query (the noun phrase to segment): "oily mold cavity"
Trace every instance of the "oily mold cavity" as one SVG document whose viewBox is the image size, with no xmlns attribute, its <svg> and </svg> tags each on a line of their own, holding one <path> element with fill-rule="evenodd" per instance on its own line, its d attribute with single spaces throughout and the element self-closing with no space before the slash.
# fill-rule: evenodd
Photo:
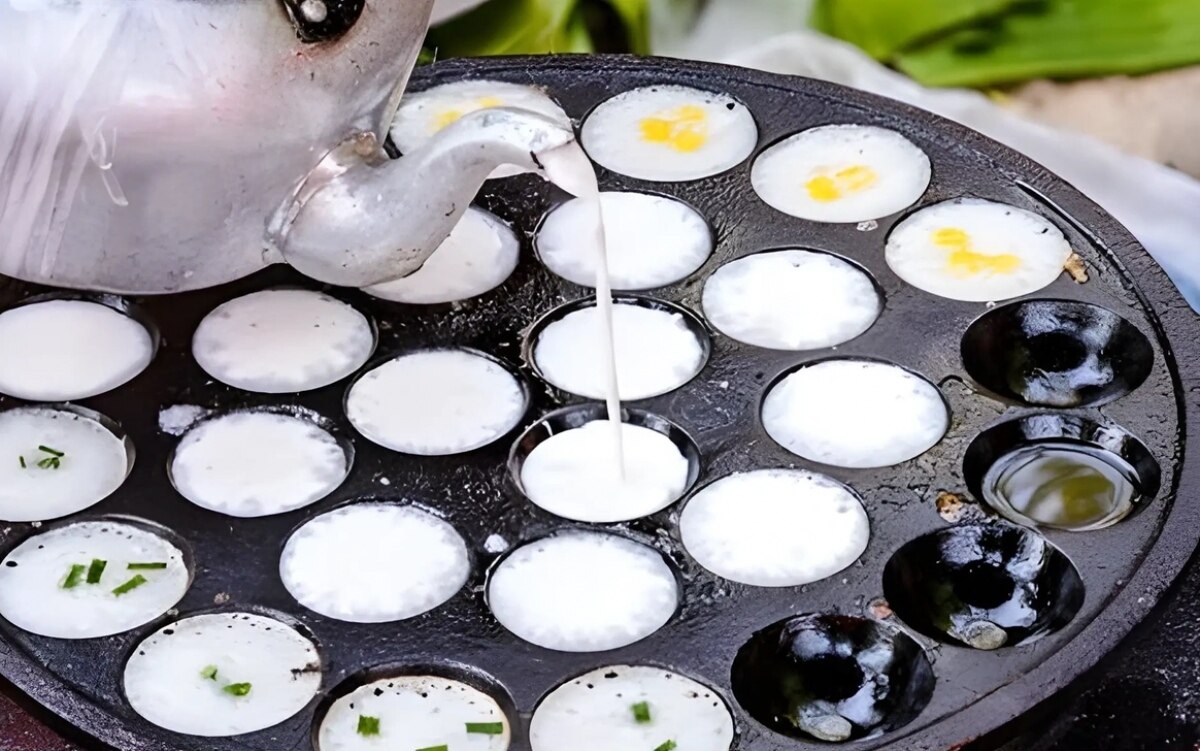
<svg viewBox="0 0 1200 751">
<path fill-rule="evenodd" d="M 968 488 L 974 497 L 1012 521 L 1032 526 L 1039 525 L 1078 531 L 1101 528 L 1116 523 L 1142 507 L 1157 494 L 1161 483 L 1160 466 L 1147 447 L 1137 438 L 1119 426 L 1095 422 L 1075 415 L 1053 414 L 1036 414 L 998 424 L 980 433 L 969 445 L 964 457 L 963 472 Z M 1102 515 L 1077 523 L 1055 523 L 1029 517 L 1013 507 L 998 487 L 998 482 L 1010 464 L 1034 453 L 1049 450 L 1064 454 L 1077 454 L 1129 485 L 1129 503 L 1106 516 Z"/>
<path fill-rule="evenodd" d="M 928 533 L 902 546 L 885 565 L 883 576 L 884 593 L 892 610 L 909 626 L 939 641 L 987 650 L 1027 643 L 1062 628 L 1077 614 L 1084 600 L 1084 585 L 1077 571 L 1065 555 L 1033 530 L 1001 523 L 961 525 Z"/>
<path fill-rule="evenodd" d="M 906 634 L 892 631 L 872 619 L 824 614 L 796 616 L 776 623 L 753 635 L 738 652 L 732 667 L 732 691 L 739 704 L 757 720 L 776 732 L 795 737 L 834 742 L 861 739 L 899 728 L 917 716 L 929 701 L 935 685 L 933 669 L 918 643 Z"/>
<path fill-rule="evenodd" d="M 969 374 L 979 383 L 1000 396 L 1033 405 L 1067 407 L 1104 403 L 1130 393 L 1146 380 L 1153 366 L 1153 351 L 1147 337 L 1133 324 L 1101 306 L 1068 300 L 1029 300 L 999 307 L 981 316 L 968 328 L 961 344 L 962 359 Z"/>
</svg>

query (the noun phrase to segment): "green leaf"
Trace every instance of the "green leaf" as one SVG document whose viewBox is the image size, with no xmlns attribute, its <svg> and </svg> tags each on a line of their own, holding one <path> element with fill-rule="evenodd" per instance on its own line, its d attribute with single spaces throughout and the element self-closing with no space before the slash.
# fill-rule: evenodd
<svg viewBox="0 0 1200 751">
<path fill-rule="evenodd" d="M 959 31 L 897 56 L 898 67 L 923 84 L 938 86 L 990 86 L 1044 77 L 1069 78 L 1119 74 L 1137 74 L 1200 62 L 1200 3 L 1192 0 L 1023 0 L 1017 8 L 990 26 Z"/>
<path fill-rule="evenodd" d="M 816 28 L 856 45 L 877 59 L 889 60 L 897 53 L 920 41 L 975 21 L 1002 13 L 1021 0 L 818 0 L 809 19 Z"/>
<path fill-rule="evenodd" d="M 579 0 L 490 0 L 481 6 L 430 31 L 426 46 L 436 49 L 439 58 L 467 56 L 534 54 L 568 51 L 560 47 L 580 47 L 578 21 L 573 17 Z"/>
<path fill-rule="evenodd" d="M 572 14 L 567 24 L 558 35 L 553 45 L 554 51 L 561 53 L 589 53 L 594 52 L 594 47 L 586 21 L 586 17 L 582 8 L 577 8 Z"/>
</svg>

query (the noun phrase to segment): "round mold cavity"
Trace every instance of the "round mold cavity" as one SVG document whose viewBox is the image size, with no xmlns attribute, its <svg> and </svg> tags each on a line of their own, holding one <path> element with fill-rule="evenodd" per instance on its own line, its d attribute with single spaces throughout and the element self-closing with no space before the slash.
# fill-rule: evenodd
<svg viewBox="0 0 1200 751">
<path fill-rule="evenodd" d="M 709 220 L 693 205 L 674 196 L 651 191 L 626 190 L 600 192 L 602 206 L 607 210 L 605 223 L 608 266 L 612 289 L 616 291 L 652 290 L 679 282 L 695 274 L 714 253 L 716 236 Z M 580 224 L 593 220 L 594 211 L 585 199 L 576 197 L 550 208 L 541 218 L 534 233 L 534 249 L 539 261 L 556 276 L 583 287 L 594 289 L 596 285 L 594 257 L 590 249 L 578 243 Z M 558 243 L 547 243 L 551 232 Z"/>
<path fill-rule="evenodd" d="M 739 650 L 732 666 L 731 687 L 737 702 L 755 719 L 775 732 L 796 738 L 841 742 L 873 737 L 900 728 L 915 718 L 928 704 L 936 684 L 933 669 L 919 644 L 907 635 L 867 618 L 830 614 L 805 614 L 782 620 L 754 634 Z"/>
<path fill-rule="evenodd" d="M 1101 404 L 1130 393 L 1144 382 L 1153 367 L 1154 355 L 1149 340 L 1136 326 L 1106 308 L 1083 302 L 1046 299 L 1013 303 L 988 311 L 969 326 L 962 340 L 961 353 L 966 370 L 974 380 L 997 395 L 1032 405 L 1066 407 Z"/>
<path fill-rule="evenodd" d="M 68 639 L 101 637 L 132 631 L 160 622 L 178 603 L 190 589 L 195 577 L 195 557 L 191 546 L 187 540 L 175 531 L 155 522 L 137 517 L 117 514 L 108 514 L 60 521 L 45 525 L 17 538 L 0 552 L 0 560 L 5 560 L 5 567 L 16 567 L 16 563 L 8 560 L 14 552 L 47 536 L 77 525 L 109 525 L 113 528 L 125 527 L 159 538 L 178 551 L 185 576 L 178 598 L 153 616 L 142 619 L 136 623 L 130 622 L 118 630 L 104 629 L 94 629 L 85 633 L 81 631 L 71 634 L 64 629 L 58 633 L 41 635 Z M 138 574 L 138 570 L 118 570 L 106 565 L 103 573 L 117 573 L 120 578 L 113 579 L 118 585 Z M 110 591 L 115 587 L 109 581 L 105 581 L 104 591 Z M 78 621 L 70 618 L 61 620 L 71 620 L 72 627 L 78 627 Z M 80 559 L 79 564 L 89 564 L 87 560 Z M 37 550 L 43 549 L 43 545 L 37 544 Z M 85 581 L 81 586 L 88 587 Z"/>
<path fill-rule="evenodd" d="M 211 623 L 217 623 L 217 618 L 241 621 L 254 621 L 253 628 L 262 623 L 268 632 L 277 624 L 290 630 L 308 647 L 315 661 L 290 670 L 290 682 L 305 679 L 315 673 L 317 677 L 308 699 L 302 704 L 298 701 L 288 702 L 286 707 L 278 706 L 274 708 L 274 721 L 268 724 L 250 723 L 255 727 L 235 728 L 236 732 L 217 731 L 195 732 L 158 725 L 182 734 L 215 739 L 231 737 L 262 730 L 282 724 L 302 713 L 317 700 L 326 666 L 320 641 L 308 626 L 290 614 L 255 604 L 232 605 L 179 613 L 168 623 L 158 625 L 153 632 L 143 634 L 121 657 L 122 677 L 119 686 L 120 694 L 130 708 L 135 706 L 130 697 L 126 678 L 131 660 L 144 656 L 147 643 L 155 639 L 161 640 L 175 635 L 180 624 L 186 624 L 196 618 L 204 618 Z M 183 679 L 163 688 L 162 694 L 178 698 Z M 205 673 L 210 665 L 204 665 L 194 673 L 205 681 L 212 680 Z M 145 722 L 159 725 L 134 709 Z M 253 695 L 255 681 L 251 681 L 250 692 L 244 696 Z M 219 666 L 216 681 L 223 684 Z M 193 670 L 192 661 L 188 660 L 188 671 Z M 180 677 L 190 681 L 190 673 Z M 224 701 L 234 698 L 222 695 Z M 263 624 L 264 620 L 273 622 Z M 236 682 L 236 676 L 230 683 Z"/>
<path fill-rule="evenodd" d="M 624 530 L 595 530 L 576 524 L 545 535 L 517 543 L 494 561 L 486 574 L 485 601 L 495 621 L 522 640 L 544 649 L 570 653 L 602 652 L 622 648 L 644 640 L 658 633 L 679 614 L 683 593 L 683 582 L 677 566 L 649 540 Z M 602 634 L 590 633 L 578 623 L 566 624 L 577 632 L 566 639 L 561 631 L 556 632 L 543 628 L 553 615 L 546 608 L 562 610 L 573 615 L 607 617 L 613 610 L 598 605 L 598 599 L 619 597 L 632 594 L 644 601 L 637 604 L 644 608 L 657 607 L 654 594 L 644 587 L 640 592 L 612 586 L 612 563 L 619 557 L 629 570 L 633 557 L 644 557 L 646 561 L 653 559 L 664 568 L 653 573 L 667 572 L 672 583 L 674 602 L 669 613 L 664 609 L 655 612 L 653 620 L 646 620 L 636 628 L 609 623 L 607 632 Z M 503 608 L 509 617 L 503 619 L 495 613 L 498 605 L 494 590 L 497 580 L 520 558 L 525 566 L 531 565 L 529 557 L 544 554 L 543 542 L 554 546 L 571 537 L 606 541 L 618 552 L 602 564 L 580 567 L 572 561 L 556 570 L 566 572 L 574 581 L 555 580 L 548 583 L 548 591 L 532 592 L 543 601 L 518 612 L 512 608 L 509 595 Z M 626 576 L 625 584 L 649 581 L 649 571 L 643 569 L 636 577 Z M 515 593 L 519 588 L 524 596 L 532 590 L 527 581 L 524 587 L 506 586 Z M 582 586 L 576 585 L 581 575 L 592 576 L 592 581 Z M 543 619 L 529 618 L 531 611 L 540 609 Z M 613 608 L 630 604 L 609 602 Z M 596 591 L 607 583 L 607 591 Z"/>
<path fill-rule="evenodd" d="M 951 407 L 939 388 L 921 373 L 901 365 L 874 357 L 825 357 L 788 368 L 769 382 L 757 410 L 764 429 L 778 445 L 802 458 L 832 466 L 859 469 L 898 465 L 926 453 L 943 440 L 951 422 Z M 840 393 L 831 394 L 829 384 L 835 384 Z M 907 405 L 902 402 L 909 393 L 915 397 Z M 813 379 L 819 379 L 819 388 L 810 386 Z M 880 385 L 891 389 L 887 394 L 879 391 Z M 907 409 L 900 411 L 892 408 L 898 403 Z M 932 408 L 936 400 L 940 410 Z"/>
<path fill-rule="evenodd" d="M 285 590 L 301 606 L 332 620 L 350 623 L 393 623 L 418 617 L 443 607 L 460 594 L 477 569 L 475 556 L 461 532 L 436 509 L 412 501 L 373 497 L 364 497 L 345 502 L 301 522 L 288 533 L 280 548 L 278 571 Z M 346 560 L 338 560 L 333 553 L 295 564 L 297 547 L 329 546 L 328 541 L 317 538 L 311 533 L 313 526 L 354 523 L 372 512 L 387 514 L 393 532 L 410 535 L 406 545 L 394 545 L 395 534 L 376 541 L 387 550 L 390 558 L 380 563 L 380 557 L 361 547 L 333 546 L 353 556 L 362 554 L 367 559 L 348 571 L 341 570 Z M 414 570 L 420 565 L 418 544 L 426 544 L 425 553 L 435 555 L 445 577 L 422 589 L 418 584 L 391 575 L 388 584 L 403 584 L 405 589 L 387 603 L 391 609 L 382 610 L 378 607 L 388 593 L 386 586 L 370 581 L 370 575 L 375 569 Z M 434 527 L 445 535 L 443 540 L 418 540 L 413 533 L 427 532 Z M 367 536 L 387 532 L 382 522 L 366 531 L 356 541 L 362 544 Z M 464 555 L 459 561 L 445 560 L 452 547 Z M 317 573 L 306 581 L 297 581 L 297 575 L 305 570 Z M 414 530 L 409 522 L 430 523 L 426 530 Z M 363 586 L 338 586 L 346 581 L 359 582 Z M 364 610 L 363 601 L 376 605 L 376 610 Z M 442 542 L 449 546 L 440 550 L 429 549 Z M 394 526 L 397 521 L 407 524 L 405 530 Z M 452 588 L 444 585 L 456 580 L 459 584 Z M 308 527 L 310 534 L 301 534 Z"/>
<path fill-rule="evenodd" d="M 47 404 L 15 407 L 0 412 L 0 415 L 11 415 L 24 412 L 31 413 L 60 413 L 97 424 L 101 428 L 114 436 L 120 443 L 125 459 L 119 482 L 114 482 L 111 489 L 82 503 L 76 502 L 64 505 L 56 512 L 34 514 L 0 513 L 4 521 L 17 522 L 43 521 L 70 515 L 91 507 L 111 496 L 120 489 L 131 473 L 136 459 L 136 452 L 133 442 L 120 424 L 103 414 L 74 404 Z M 56 457 L 42 450 L 36 438 L 29 449 L 37 449 L 27 456 L 24 448 L 17 448 L 18 459 L 7 471 L 27 471 L 27 467 L 40 466 L 38 462 L 47 461 L 45 471 L 55 472 L 55 459 L 66 460 L 68 456 Z M 5 504 L 4 492 L 0 489 L 0 508 Z M 26 466 L 20 466 L 19 461 L 24 461 Z M 46 446 L 52 449 L 64 447 Z"/>
<path fill-rule="evenodd" d="M 484 78 L 452 81 L 419 91 L 411 91 L 405 94 L 389 127 L 389 137 L 401 153 L 413 154 L 440 131 L 462 117 L 479 110 L 500 107 L 514 108 L 530 111 L 548 118 L 567 130 L 574 128 L 572 121 L 555 99 L 542 87 L 532 84 L 518 84 L 501 80 Z M 497 179 L 522 174 L 525 170 L 514 165 L 501 165 L 490 174 L 488 179 Z"/>
<path fill-rule="evenodd" d="M 512 434 L 528 415 L 532 400 L 529 384 L 517 368 L 500 358 L 485 351 L 463 346 L 406 347 L 368 363 L 350 383 L 342 397 L 342 408 L 354 429 L 372 443 L 397 452 L 417 456 L 440 456 L 462 454 L 489 446 Z M 519 392 L 522 405 L 518 411 L 512 415 L 511 424 L 507 429 L 490 435 L 484 440 L 464 447 L 434 446 L 427 444 L 417 445 L 413 436 L 384 436 L 380 431 L 368 431 L 358 425 L 351 416 L 350 403 L 356 388 L 373 373 L 400 359 L 414 355 L 443 352 L 460 353 L 483 359 L 496 366 L 512 377 Z"/>
<path fill-rule="evenodd" d="M 692 380 L 704 369 L 711 355 L 711 336 L 708 328 L 699 316 L 681 305 L 643 295 L 629 294 L 613 294 L 613 306 L 630 305 L 680 316 L 687 329 L 694 337 L 701 350 L 700 357 L 691 376 L 671 388 L 652 394 L 639 395 L 635 398 L 622 397 L 622 401 L 637 401 L 670 392 L 682 387 Z M 531 325 L 522 344 L 522 355 L 525 362 L 537 377 L 546 383 L 568 393 L 575 393 L 556 384 L 548 377 L 535 356 L 538 341 L 548 327 L 574 312 L 597 307 L 595 296 L 570 301 L 549 311 Z M 605 394 L 597 393 L 593 395 L 581 394 L 587 398 L 603 399 Z M 618 366 L 623 361 L 619 350 L 617 354 Z"/>
<path fill-rule="evenodd" d="M 511 735 L 509 748 L 521 748 L 525 742 L 524 726 L 514 700 L 505 686 L 497 679 L 479 668 L 463 663 L 439 660 L 430 662 L 394 663 L 368 667 L 348 675 L 324 696 L 317 705 L 311 732 L 312 751 L 331 751 L 320 744 L 321 727 L 334 703 L 364 686 L 396 678 L 430 677 L 458 682 L 483 694 L 495 702 L 503 713 Z"/>
<path fill-rule="evenodd" d="M 1071 531 L 1087 531 L 1110 526 L 1131 515 L 1157 495 L 1161 482 L 1161 468 L 1146 446 L 1128 431 L 1116 425 L 1098 423 L 1078 416 L 1052 413 L 1031 415 L 1001 423 L 982 432 L 972 441 L 964 455 L 963 474 L 971 494 L 1010 520 L 1028 526 L 1043 526 Z M 1020 465 L 1045 456 L 1061 459 L 1074 455 L 1092 468 L 1049 467 L 1043 478 L 1053 479 L 1062 491 L 1076 496 L 1078 504 L 1087 493 L 1104 493 L 1102 476 L 1113 482 L 1114 498 L 1119 496 L 1122 481 L 1132 487 L 1127 502 L 1113 504 L 1108 514 L 1098 509 L 1089 516 L 1084 509 L 1077 512 L 1078 521 L 1056 521 L 1048 515 L 1029 515 L 1014 507 L 999 486 L 1003 477 Z M 1097 491 L 1095 484 L 1099 479 L 1102 487 Z"/>
<path fill-rule="evenodd" d="M 22 393 L 9 393 L 15 397 L 31 401 L 56 402 L 84 399 L 113 391 L 125 385 L 142 373 L 152 364 L 158 353 L 162 340 L 160 331 L 156 324 L 145 310 L 121 296 L 110 294 L 62 291 L 31 296 L 6 307 L 0 314 L 35 304 L 58 301 L 94 303 L 110 309 L 130 319 L 144 330 L 149 339 L 149 350 L 144 362 L 137 366 L 135 370 L 127 370 L 122 376 L 115 376 L 107 382 L 88 389 L 79 390 L 61 389 L 54 391 L 35 391 L 27 390 Z"/>
<path fill-rule="evenodd" d="M 728 751 L 736 738 L 736 729 L 728 702 L 721 693 L 704 682 L 674 669 L 655 664 L 637 663 L 633 664 L 607 664 L 576 675 L 557 685 L 543 695 L 537 704 L 530 721 L 530 744 L 532 751 L 613 751 L 617 749 L 661 749 L 676 741 L 679 748 L 695 751 Z"/>
<path fill-rule="evenodd" d="M 865 551 L 871 535 L 869 519 L 862 498 L 854 489 L 830 477 L 800 469 L 762 468 L 725 475 L 705 485 L 689 497 L 678 518 L 678 534 L 685 549 L 700 566 L 724 579 L 755 587 L 797 587 L 825 579 L 851 566 Z"/>
<path fill-rule="evenodd" d="M 1081 577 L 1068 557 L 1033 530 L 1005 523 L 959 525 L 926 534 L 903 545 L 887 562 L 883 575 L 884 594 L 892 610 L 908 625 L 923 634 L 946 643 L 986 650 L 1025 644 L 1063 628 L 1082 607 L 1085 591 Z"/>
<path fill-rule="evenodd" d="M 193 332 L 189 348 L 192 358 L 208 376 L 229 387 L 260 394 L 289 394 L 318 390 L 342 381 L 360 370 L 375 352 L 379 341 L 378 327 L 374 319 L 354 305 L 324 291 L 297 285 L 279 285 L 249 292 L 225 299 L 206 313 Z M 314 335 L 323 338 L 312 346 Z"/>
<path fill-rule="evenodd" d="M 1070 244 L 1059 227 L 1040 214 L 1008 204 L 966 196 L 920 208 L 904 217 L 891 231 L 886 239 L 884 256 L 888 267 L 904 282 L 931 295 L 967 302 L 994 302 L 1030 295 L 1050 285 L 1061 276 L 1072 254 Z"/>
<path fill-rule="evenodd" d="M 830 223 L 854 223 L 877 220 L 904 210 L 916 203 L 927 190 L 931 176 L 930 160 L 925 152 L 898 132 L 877 126 L 850 124 L 832 124 L 811 128 L 786 137 L 763 150 L 755 159 L 751 172 L 751 183 L 758 197 L 777 211 L 806 220 Z M 798 184 L 807 190 L 798 190 Z"/>
<path fill-rule="evenodd" d="M 207 412 L 196 419 L 180 434 L 180 438 L 167 458 L 166 473 L 169 481 L 177 493 L 189 502 L 213 512 L 241 518 L 252 518 L 287 513 L 313 504 L 327 497 L 344 484 L 352 471 L 356 454 L 353 443 L 334 421 L 305 407 L 286 405 L 267 405 L 216 412 Z M 309 423 L 334 440 L 344 455 L 345 467 L 341 478 L 335 483 L 328 483 L 328 490 L 320 495 L 301 502 L 291 502 L 258 513 L 245 508 L 236 514 L 234 505 L 219 506 L 191 498 L 179 485 L 174 467 L 180 446 L 190 433 L 208 424 L 239 414 L 258 414 L 277 415 Z M 270 451 L 272 447 L 261 447 L 265 451 Z"/>
<path fill-rule="evenodd" d="M 827 251 L 797 247 L 766 249 L 728 261 L 718 268 L 705 281 L 700 303 L 712 328 L 733 339 L 754 346 L 777 350 L 800 351 L 839 346 L 864 334 L 877 322 L 885 307 L 885 292 L 871 273 L 857 262 Z M 833 290 L 871 296 L 869 300 L 855 301 L 845 294 L 829 295 Z M 831 311 L 837 311 L 836 320 L 829 321 Z"/>
<path fill-rule="evenodd" d="M 613 172 L 649 182 L 676 182 L 696 180 L 725 173 L 744 163 L 753 152 L 759 137 L 759 130 L 753 114 L 740 100 L 730 94 L 673 83 L 662 83 L 630 89 L 616 94 L 599 103 L 586 115 L 580 128 L 580 142 L 591 159 Z M 710 122 L 718 119 L 721 132 L 710 138 Z M 704 153 L 711 145 L 713 149 L 708 155 Z"/>
<path fill-rule="evenodd" d="M 536 447 L 553 436 L 597 421 L 609 419 L 606 406 L 599 404 L 583 404 L 559 409 L 544 416 L 524 431 L 511 447 L 507 464 L 511 481 L 524 498 L 534 505 L 539 505 L 528 494 L 522 480 L 522 471 L 526 460 Z M 641 409 L 622 408 L 621 417 L 622 422 L 635 426 L 652 430 L 669 438 L 688 463 L 686 484 L 678 496 L 658 510 L 668 507 L 687 496 L 699 478 L 702 466 L 702 459 L 698 445 L 684 429 L 669 420 L 658 415 Z"/>
</svg>

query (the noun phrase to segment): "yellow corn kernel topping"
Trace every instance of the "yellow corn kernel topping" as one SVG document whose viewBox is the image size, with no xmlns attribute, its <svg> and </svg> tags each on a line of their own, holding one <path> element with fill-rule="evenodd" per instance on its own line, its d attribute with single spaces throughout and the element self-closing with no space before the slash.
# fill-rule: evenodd
<svg viewBox="0 0 1200 751">
<path fill-rule="evenodd" d="M 855 165 L 837 171 L 832 174 L 824 174 L 811 178 L 806 184 L 807 192 L 812 199 L 821 202 L 831 202 L 841 199 L 847 195 L 856 193 L 869 188 L 877 182 L 878 176 L 876 172 L 866 165 Z"/>
<path fill-rule="evenodd" d="M 434 131 L 437 132 L 458 120 L 466 114 L 482 109 L 503 106 L 504 102 L 500 98 L 492 96 L 478 98 L 474 106 L 463 109 L 451 109 L 445 110 L 437 114 L 434 119 Z"/>
<path fill-rule="evenodd" d="M 643 140 L 653 143 L 663 144 L 680 152 L 688 153 L 696 151 L 705 145 L 708 139 L 708 125 L 706 112 L 699 105 L 685 105 L 671 109 L 662 111 L 653 116 L 642 119 L 640 125 Z"/>
<path fill-rule="evenodd" d="M 960 228 L 946 227 L 933 232 L 934 244 L 949 251 L 947 262 L 948 271 L 955 276 L 960 278 L 985 274 L 1010 274 L 1020 267 L 1021 259 L 1015 254 L 989 254 L 976 251 L 968 234 Z"/>
</svg>

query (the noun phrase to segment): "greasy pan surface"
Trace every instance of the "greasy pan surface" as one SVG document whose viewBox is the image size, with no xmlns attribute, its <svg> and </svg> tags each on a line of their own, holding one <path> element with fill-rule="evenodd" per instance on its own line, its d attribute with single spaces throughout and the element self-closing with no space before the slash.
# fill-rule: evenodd
<svg viewBox="0 0 1200 751">
<path fill-rule="evenodd" d="M 676 527 L 681 504 L 634 523 L 607 526 L 660 548 L 678 569 L 682 584 L 681 609 L 663 629 L 643 641 L 608 654 L 563 654 L 525 644 L 499 626 L 486 608 L 482 589 L 495 556 L 483 544 L 494 533 L 514 544 L 571 526 L 524 501 L 507 477 L 508 453 L 517 431 L 487 448 L 452 457 L 409 457 L 378 448 L 351 429 L 341 407 L 348 379 L 306 394 L 270 396 L 244 393 L 212 381 L 191 358 L 189 343 L 196 324 L 215 305 L 246 292 L 282 284 L 315 286 L 282 267 L 212 290 L 133 301 L 159 330 L 163 341 L 152 366 L 126 386 L 80 403 L 119 421 L 138 449 L 132 476 L 114 496 L 72 519 L 126 514 L 162 523 L 186 540 L 196 563 L 194 583 L 177 610 L 181 616 L 210 609 L 267 609 L 313 634 L 326 664 L 321 695 L 293 719 L 265 731 L 228 739 L 196 739 L 157 729 L 132 713 L 119 688 L 124 662 L 137 643 L 167 619 L 119 636 L 75 642 L 36 638 L 0 620 L 0 673 L 75 728 L 123 751 L 171 748 L 209 751 L 307 749 L 327 696 L 349 690 L 365 671 L 389 665 L 400 671 L 431 665 L 476 679 L 514 705 L 514 748 L 526 748 L 527 719 L 541 697 L 563 681 L 603 664 L 646 662 L 670 667 L 716 688 L 734 712 L 739 751 L 779 751 L 823 746 L 774 733 L 749 715 L 730 692 L 730 665 L 751 635 L 790 615 L 825 612 L 870 617 L 883 593 L 883 568 L 897 548 L 925 533 L 949 527 L 934 505 L 939 490 L 966 494 L 962 456 L 982 429 L 1025 415 L 1054 412 L 1119 426 L 1142 442 L 1161 469 L 1160 490 L 1125 521 L 1100 531 L 1043 533 L 1073 564 L 1085 588 L 1080 609 L 1060 630 L 1031 643 L 987 652 L 936 642 L 890 617 L 883 626 L 906 632 L 926 650 L 936 681 L 928 704 L 908 724 L 854 744 L 854 748 L 945 749 L 989 732 L 1051 695 L 1100 659 L 1147 613 L 1181 569 L 1200 538 L 1200 461 L 1185 428 L 1200 419 L 1200 354 L 1195 317 L 1149 256 L 1119 224 L 1071 187 L 1026 158 L 959 126 L 898 103 L 824 83 L 704 64 L 616 57 L 552 58 L 442 62 L 415 75 L 414 89 L 468 77 L 543 85 L 577 122 L 606 97 L 641 85 L 679 83 L 729 93 L 749 107 L 760 129 L 758 152 L 788 134 L 827 123 L 874 123 L 901 132 L 925 151 L 933 162 L 933 183 L 915 207 L 868 230 L 790 218 L 766 206 L 749 187 L 750 160 L 721 175 L 683 183 L 647 183 L 600 170 L 601 189 L 638 189 L 675 196 L 697 208 L 714 228 L 717 250 L 701 269 L 681 282 L 646 294 L 699 312 L 703 280 L 726 261 L 768 248 L 803 247 L 840 254 L 868 270 L 884 293 L 885 310 L 870 331 L 833 351 L 777 352 L 750 347 L 713 332 L 711 357 L 698 377 L 677 391 L 629 405 L 663 416 L 691 435 L 702 455 L 698 487 L 733 471 L 789 465 L 821 471 L 851 485 L 862 496 L 871 524 L 871 541 L 858 563 L 826 580 L 800 588 L 766 589 L 736 585 L 704 571 L 684 552 Z M 1091 406 L 1062 409 L 1028 407 L 989 392 L 969 376 L 960 353 L 963 334 L 988 306 L 933 297 L 898 280 L 882 258 L 888 230 L 914 209 L 959 196 L 983 197 L 1034 211 L 1059 226 L 1088 267 L 1090 281 L 1080 285 L 1065 274 L 1032 298 L 1085 301 L 1117 314 L 1145 334 L 1154 358 L 1145 381 L 1132 392 Z M 466 588 L 430 614 L 393 624 L 348 624 L 318 616 L 295 603 L 280 583 L 277 558 L 287 537 L 300 523 L 336 505 L 366 497 L 409 500 L 438 510 L 461 532 L 473 552 L 473 572 Z M 216 409 L 283 404 L 305 406 L 327 417 L 356 447 L 350 478 L 329 497 L 311 507 L 274 517 L 239 521 L 202 510 L 177 496 L 164 468 L 178 439 L 158 431 L 158 411 L 176 403 Z M 766 387 L 794 366 L 836 355 L 878 358 L 917 371 L 939 387 L 952 412 L 950 432 L 932 451 L 894 468 L 851 470 L 817 465 L 790 454 L 767 437 L 757 413 Z M 560 407 L 584 402 L 542 384 L 522 357 L 525 331 L 545 313 L 588 292 L 554 276 L 535 260 L 530 239 L 541 217 L 564 196 L 535 178 L 524 176 L 486 184 L 477 202 L 514 226 L 523 244 L 520 267 L 501 288 L 459 306 L 414 307 L 378 300 L 352 290 L 329 290 L 373 319 L 380 331 L 376 358 L 415 346 L 458 345 L 481 350 L 519 367 L 532 386 L 533 404 L 521 427 Z M 0 282 L 0 305 L 7 306 L 46 289 Z M 0 527 L 0 550 L 6 551 L 36 530 L 28 524 Z M 1 396 L 0 409 L 21 403 Z"/>
</svg>

